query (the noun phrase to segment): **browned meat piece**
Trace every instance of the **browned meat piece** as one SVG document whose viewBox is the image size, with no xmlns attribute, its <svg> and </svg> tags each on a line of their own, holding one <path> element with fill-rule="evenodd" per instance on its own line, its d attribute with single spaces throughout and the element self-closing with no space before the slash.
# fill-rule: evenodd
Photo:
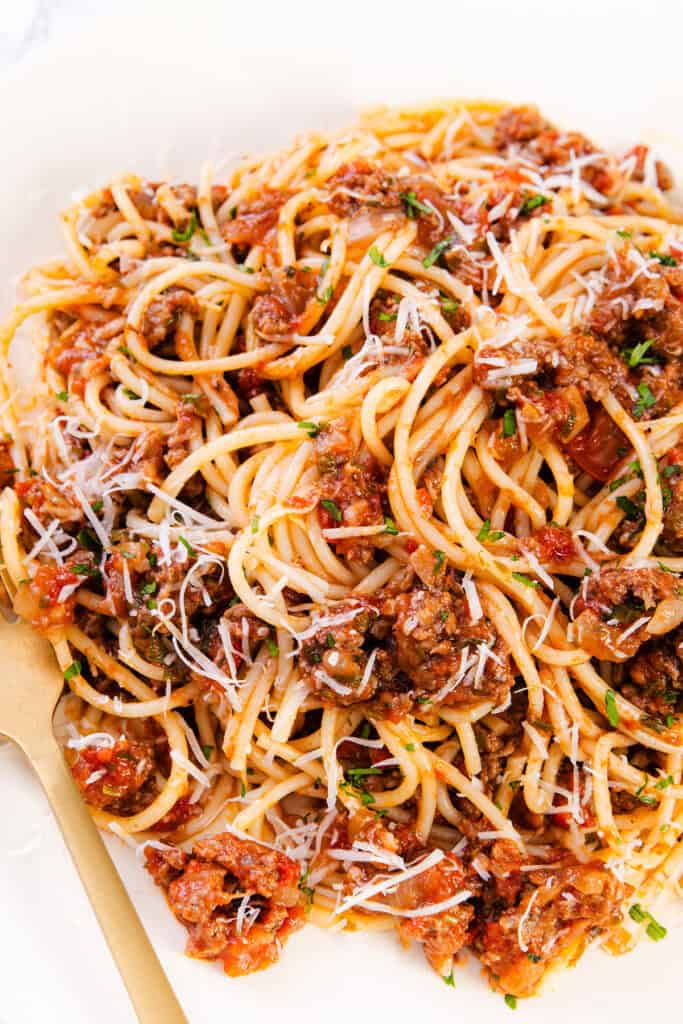
<svg viewBox="0 0 683 1024">
<path fill-rule="evenodd" d="M 548 123 L 535 106 L 520 106 L 506 109 L 499 114 L 495 124 L 494 135 L 495 145 L 500 149 L 506 149 L 510 144 L 529 142 L 537 137 L 542 131 L 548 127 Z"/>
<path fill-rule="evenodd" d="M 33 476 L 26 480 L 17 481 L 13 488 L 23 505 L 31 509 L 45 526 L 53 519 L 58 519 L 63 526 L 78 525 L 84 523 L 84 514 L 80 505 L 72 501 L 64 490 L 59 489 L 42 476 Z"/>
<path fill-rule="evenodd" d="M 254 302 L 251 313 L 254 329 L 259 336 L 267 340 L 276 339 L 291 333 L 296 333 L 300 319 L 316 290 L 318 278 L 311 270 L 288 268 L 288 271 L 274 271 L 270 290 L 264 294 L 258 296 Z"/>
<path fill-rule="evenodd" d="M 161 484 L 167 474 L 163 459 L 164 437 L 160 432 L 151 429 L 143 432 L 136 437 L 133 443 L 133 449 L 129 463 L 131 471 L 138 471 L 143 473 L 144 477 L 157 485 Z"/>
<path fill-rule="evenodd" d="M 641 144 L 633 147 L 623 155 L 622 161 L 626 160 L 630 157 L 635 157 L 635 165 L 631 177 L 633 180 L 641 182 L 645 180 L 645 165 L 649 152 L 649 147 Z M 666 191 L 671 190 L 674 186 L 674 178 L 668 166 L 659 160 L 655 160 L 655 170 L 657 181 L 657 185 L 661 190 Z"/>
<path fill-rule="evenodd" d="M 425 956 L 430 965 L 443 977 L 451 970 L 453 957 L 471 941 L 475 910 L 470 902 L 463 902 L 446 910 L 430 915 L 399 919 L 397 926 L 398 933 L 404 941 L 416 941 L 422 944 Z M 461 862 L 455 855 L 448 854 L 442 861 L 417 876 L 398 885 L 390 903 L 399 910 L 413 910 L 440 903 L 465 890 L 471 892 L 474 887 Z"/>
<path fill-rule="evenodd" d="M 621 918 L 621 906 L 627 890 L 602 863 L 578 863 L 569 855 L 564 855 L 558 868 L 522 873 L 512 865 L 508 865 L 507 894 L 498 886 L 494 890 L 485 885 L 485 901 L 474 944 L 475 951 L 488 971 L 491 984 L 504 993 L 520 997 L 531 996 L 536 992 L 545 974 L 554 964 L 577 959 L 596 930 L 616 925 Z M 489 864 L 495 864 L 495 846 Z"/>
<path fill-rule="evenodd" d="M 314 442 L 320 479 L 317 489 L 319 497 L 318 515 L 323 529 L 345 526 L 381 525 L 384 521 L 383 500 L 386 494 L 385 470 L 365 448 L 357 448 L 352 437 L 350 424 L 344 420 L 335 420 L 321 431 Z M 351 561 L 367 563 L 373 559 L 377 537 L 354 537 L 333 542 L 337 553 Z"/>
<path fill-rule="evenodd" d="M 652 717 L 664 717 L 680 710 L 683 696 L 683 628 L 679 627 L 670 633 L 647 641 L 626 669 L 626 681 L 621 686 L 621 693 Z"/>
<path fill-rule="evenodd" d="M 287 937 L 304 924 L 304 894 L 298 887 L 299 867 L 290 857 L 248 840 L 244 840 L 226 832 L 196 843 L 190 855 L 174 850 L 146 848 L 147 867 L 157 883 L 165 889 L 170 908 L 189 933 L 186 951 L 188 955 L 206 959 L 221 959 L 226 973 L 236 976 L 259 970 L 276 961 Z"/>
<path fill-rule="evenodd" d="M 401 205 L 400 194 L 402 185 L 395 177 L 388 175 L 383 168 L 374 166 L 368 160 L 360 159 L 340 168 L 326 181 L 330 195 L 329 206 L 332 212 L 341 217 L 351 217 L 360 209 L 366 206 L 400 210 Z"/>
<path fill-rule="evenodd" d="M 196 413 L 192 403 L 180 401 L 176 408 L 176 425 L 166 439 L 166 450 L 164 454 L 165 461 L 172 470 L 176 467 L 202 442 L 202 420 Z"/>
<path fill-rule="evenodd" d="M 283 193 L 266 191 L 261 195 L 235 208 L 235 215 L 230 217 L 223 226 L 222 231 L 223 236 L 228 243 L 243 246 L 253 246 L 263 244 L 277 224 L 280 210 L 287 198 Z"/>
<path fill-rule="evenodd" d="M 610 661 L 623 661 L 633 656 L 648 637 L 645 622 L 635 631 L 624 637 L 627 630 L 636 620 L 648 618 L 660 601 L 675 595 L 676 577 L 660 569 L 609 569 L 595 574 L 585 580 L 575 606 L 575 627 L 579 643 L 595 657 Z"/>
<path fill-rule="evenodd" d="M 683 553 L 683 446 L 677 446 L 669 452 L 660 467 L 660 473 L 664 479 L 664 485 L 668 490 L 668 494 L 664 490 L 665 500 L 664 528 L 662 534 L 662 540 L 668 550 L 676 554 Z"/>
<path fill-rule="evenodd" d="M 329 702 L 343 706 L 373 700 L 382 714 L 395 715 L 406 711 L 412 702 L 419 704 L 434 702 L 467 707 L 487 699 L 500 704 L 513 683 L 508 649 L 484 616 L 475 621 L 458 574 L 444 569 L 442 553 L 419 548 L 411 559 L 419 577 L 399 593 L 380 592 L 373 600 L 351 601 L 335 609 L 335 614 L 349 614 L 355 609 L 359 612 L 343 624 L 322 628 L 304 645 L 299 664 L 305 679 Z"/>
<path fill-rule="evenodd" d="M 154 747 L 151 742 L 140 742 L 121 737 L 111 746 L 97 745 L 84 747 L 74 755 L 67 751 L 71 761 L 71 772 L 86 801 L 93 806 L 121 814 L 131 814 L 144 807 L 145 797 L 141 792 L 155 768 Z"/>
<path fill-rule="evenodd" d="M 195 316 L 197 309 L 197 305 L 194 296 L 183 288 L 172 286 L 151 302 L 144 315 L 141 327 L 141 332 L 150 350 L 163 342 L 174 329 L 180 316 L 183 311 Z"/>
</svg>

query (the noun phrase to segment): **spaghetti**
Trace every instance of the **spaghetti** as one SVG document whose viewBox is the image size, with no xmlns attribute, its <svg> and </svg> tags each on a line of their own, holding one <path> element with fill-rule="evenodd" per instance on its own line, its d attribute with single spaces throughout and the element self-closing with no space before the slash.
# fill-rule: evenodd
<svg viewBox="0 0 683 1024">
<path fill-rule="evenodd" d="M 81 200 L 62 216 L 66 256 L 25 274 L 22 298 L 2 331 L 1 540 L 5 575 L 18 614 L 49 636 L 66 681 L 56 726 L 73 774 L 99 826 L 134 844 L 189 933 L 187 951 L 241 975 L 276 960 L 285 937 L 308 919 L 323 927 L 391 929 L 422 946 L 431 965 L 450 983 L 460 949 L 471 947 L 508 1001 L 535 993 L 550 969 L 575 960 L 593 937 L 614 953 L 667 933 L 651 912 L 663 892 L 679 889 L 683 858 L 683 606 L 678 575 L 683 569 L 683 214 L 670 204 L 670 172 L 644 145 L 616 157 L 552 126 L 534 108 L 455 102 L 416 110 L 375 109 L 339 136 L 306 136 L 284 151 L 238 162 L 218 185 L 207 165 L 195 187 L 125 177 Z M 37 370 L 28 380 L 18 357 L 23 330 L 31 330 Z"/>
</svg>

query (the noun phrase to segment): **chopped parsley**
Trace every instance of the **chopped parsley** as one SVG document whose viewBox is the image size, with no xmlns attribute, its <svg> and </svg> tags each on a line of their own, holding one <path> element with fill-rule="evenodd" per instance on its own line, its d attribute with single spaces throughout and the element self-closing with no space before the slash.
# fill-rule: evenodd
<svg viewBox="0 0 683 1024">
<path fill-rule="evenodd" d="M 327 499 L 323 499 L 320 503 L 323 508 L 329 513 L 336 522 L 342 522 L 342 513 L 338 505 L 334 501 Z"/>
<path fill-rule="evenodd" d="M 425 269 L 429 269 L 454 242 L 454 238 L 449 236 L 436 244 L 427 256 L 423 259 L 422 264 Z"/>
<path fill-rule="evenodd" d="M 512 572 L 512 578 L 528 587 L 538 588 L 539 584 L 538 582 L 527 575 L 523 573 L 517 572 Z"/>
<path fill-rule="evenodd" d="M 318 302 L 324 305 L 328 303 L 332 297 L 333 293 L 333 287 L 329 284 L 322 293 L 318 291 L 316 294 L 316 298 Z"/>
<path fill-rule="evenodd" d="M 351 345 L 345 345 L 342 349 L 342 356 L 345 362 L 351 359 L 353 355 L 353 351 Z M 380 316 L 381 319 L 381 313 Z"/>
<path fill-rule="evenodd" d="M 64 670 L 63 677 L 66 682 L 76 676 L 81 674 L 82 667 L 80 661 L 75 660 Z"/>
<path fill-rule="evenodd" d="M 415 192 L 413 190 L 400 194 L 400 200 L 404 203 L 406 215 L 411 219 L 416 219 L 423 213 L 429 215 L 433 214 L 433 210 L 418 199 Z"/>
<path fill-rule="evenodd" d="M 629 367 L 635 368 L 641 365 L 650 365 L 657 362 L 657 357 L 646 354 L 656 339 L 649 339 L 636 345 L 631 348 L 626 348 L 621 351 L 622 358 L 626 361 Z"/>
<path fill-rule="evenodd" d="M 271 637 L 267 637 L 265 642 L 267 648 L 270 655 L 274 657 L 279 654 L 279 648 L 277 644 Z"/>
<path fill-rule="evenodd" d="M 70 567 L 69 571 L 74 574 L 79 575 L 83 575 L 93 577 L 99 577 L 100 573 L 98 569 L 90 567 L 88 564 L 80 563 Z"/>
<path fill-rule="evenodd" d="M 80 546 L 89 550 L 96 552 L 100 550 L 101 546 L 93 530 L 87 527 L 78 530 L 77 539 Z"/>
<path fill-rule="evenodd" d="M 516 416 L 514 410 L 508 408 L 503 415 L 502 424 L 503 437 L 506 438 L 514 435 L 517 430 Z"/>
<path fill-rule="evenodd" d="M 135 391 L 128 387 L 124 387 L 123 392 L 126 397 L 133 401 L 139 401 L 141 396 L 136 393 Z"/>
<path fill-rule="evenodd" d="M 454 974 L 453 969 L 447 976 L 442 976 L 442 980 L 443 980 L 445 984 L 451 987 L 455 987 Z"/>
<path fill-rule="evenodd" d="M 632 236 L 632 232 L 624 229 L 617 229 L 616 233 L 620 237 L 624 239 L 630 239 Z"/>
<path fill-rule="evenodd" d="M 535 209 L 550 202 L 549 198 L 541 194 L 536 194 L 536 195 L 526 197 L 519 210 L 519 215 L 525 215 L 530 213 Z"/>
<path fill-rule="evenodd" d="M 202 751 L 206 759 L 209 760 L 215 748 L 211 745 L 202 745 Z"/>
<path fill-rule="evenodd" d="M 254 515 L 251 521 L 251 532 L 255 535 L 258 531 L 260 522 L 260 518 L 258 515 Z"/>
<path fill-rule="evenodd" d="M 672 775 L 667 776 L 662 778 L 656 783 L 654 788 L 658 790 L 662 790 L 672 785 L 674 781 Z"/>
<path fill-rule="evenodd" d="M 172 238 L 175 243 L 184 243 L 189 241 L 194 234 L 197 227 L 197 218 L 195 213 L 193 210 L 186 228 L 182 231 L 175 228 L 172 232 Z"/>
<path fill-rule="evenodd" d="M 633 416 L 637 419 L 641 418 L 645 410 L 650 408 L 656 404 L 656 399 L 649 387 L 643 380 L 637 384 L 637 390 L 640 397 L 633 409 Z"/>
<path fill-rule="evenodd" d="M 383 532 L 394 536 L 398 535 L 399 531 L 393 519 L 388 516 L 384 516 L 384 530 Z"/>
<path fill-rule="evenodd" d="M 648 256 L 652 259 L 656 259 L 659 263 L 665 266 L 673 267 L 677 266 L 677 262 L 675 258 L 669 254 L 663 254 L 656 250 L 651 250 Z"/>
<path fill-rule="evenodd" d="M 460 302 L 445 296 L 442 296 L 441 301 L 440 299 L 442 309 L 446 313 L 455 313 L 460 306 Z"/>
<path fill-rule="evenodd" d="M 140 593 L 147 595 L 153 595 L 157 590 L 157 581 L 152 581 L 143 585 L 140 589 Z"/>
<path fill-rule="evenodd" d="M 69 394 L 67 390 L 63 390 L 56 393 L 56 398 L 61 402 L 69 402 Z"/>
<path fill-rule="evenodd" d="M 605 694 L 604 700 L 607 717 L 612 727 L 616 728 L 619 724 L 619 713 L 617 708 L 615 691 L 611 689 L 608 689 Z"/>
<path fill-rule="evenodd" d="M 629 916 L 637 923 L 641 923 L 648 922 L 646 930 L 649 937 L 654 941 L 659 941 L 667 936 L 667 929 L 658 922 L 648 911 L 644 910 L 638 902 L 629 908 Z"/>
<path fill-rule="evenodd" d="M 445 553 L 440 550 L 435 550 L 433 553 L 435 561 L 434 570 L 434 574 L 438 573 L 442 568 L 444 564 L 445 558 Z"/>
<path fill-rule="evenodd" d="M 179 535 L 178 539 L 185 549 L 190 557 L 196 557 L 197 552 L 195 550 L 184 536 Z M 150 560 L 151 563 L 151 557 Z"/>
<path fill-rule="evenodd" d="M 332 633 L 328 633 L 326 639 L 326 645 L 329 649 L 335 647 L 335 639 Z"/>
<path fill-rule="evenodd" d="M 374 245 L 369 250 L 368 255 L 374 264 L 380 267 L 386 267 L 388 265 L 383 253 Z"/>
<path fill-rule="evenodd" d="M 635 503 L 625 496 L 620 496 L 615 499 L 616 504 L 624 513 L 627 519 L 636 519 L 640 518 L 642 514 L 641 511 Z"/>
<path fill-rule="evenodd" d="M 98 512 L 102 510 L 104 505 L 103 500 L 99 499 L 91 503 L 91 507 L 93 511 Z"/>
<path fill-rule="evenodd" d="M 494 542 L 502 539 L 505 535 L 503 531 L 495 531 L 491 532 L 491 523 L 489 519 L 484 521 L 484 522 L 480 530 L 477 535 L 477 539 L 481 542 L 485 542 L 487 541 Z"/>
<path fill-rule="evenodd" d="M 297 423 L 298 428 L 306 431 L 310 438 L 315 438 L 321 432 L 321 425 L 310 421 L 301 421 Z"/>
<path fill-rule="evenodd" d="M 416 748 L 414 743 L 413 742 L 409 742 L 404 745 L 404 749 L 409 752 L 414 752 Z"/>
<path fill-rule="evenodd" d="M 504 997 L 505 1004 L 511 1009 L 517 1009 L 517 997 L 511 994 L 506 994 Z"/>
<path fill-rule="evenodd" d="M 383 322 L 394 322 L 397 318 L 398 313 L 387 313 L 381 310 L 378 314 L 378 319 Z"/>
</svg>

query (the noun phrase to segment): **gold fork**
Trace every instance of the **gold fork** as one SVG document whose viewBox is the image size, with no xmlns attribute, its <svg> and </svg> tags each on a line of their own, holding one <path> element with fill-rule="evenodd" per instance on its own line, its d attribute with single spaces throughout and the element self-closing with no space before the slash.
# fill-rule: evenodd
<svg viewBox="0 0 683 1024">
<path fill-rule="evenodd" d="M 9 622 L 0 614 L 0 644 L 5 668 L 0 674 L 0 733 L 17 743 L 24 752 L 39 778 L 119 970 L 141 1024 L 188 1024 L 180 1006 L 112 861 L 67 768 L 52 731 L 52 716 L 64 685 L 49 644 L 24 624 Z"/>
</svg>

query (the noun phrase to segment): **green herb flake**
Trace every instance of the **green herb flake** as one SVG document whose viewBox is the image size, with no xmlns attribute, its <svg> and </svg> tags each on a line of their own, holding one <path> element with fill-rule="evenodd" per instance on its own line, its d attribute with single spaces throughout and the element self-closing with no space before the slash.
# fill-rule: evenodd
<svg viewBox="0 0 683 1024">
<path fill-rule="evenodd" d="M 616 504 L 624 513 L 627 518 L 635 520 L 641 518 L 642 512 L 634 502 L 625 496 L 620 496 L 615 499 Z"/>
<path fill-rule="evenodd" d="M 378 314 L 378 319 L 383 322 L 394 322 L 397 318 L 398 313 L 388 313 L 381 310 Z"/>
<path fill-rule="evenodd" d="M 321 505 L 336 522 L 341 522 L 343 517 L 340 508 L 334 501 L 327 499 L 323 499 L 320 503 Z"/>
<path fill-rule="evenodd" d="M 259 531 L 260 517 L 256 515 L 251 519 L 251 530 L 252 534 L 256 534 Z"/>
<path fill-rule="evenodd" d="M 389 534 L 393 536 L 396 536 L 400 533 L 393 519 L 388 516 L 384 516 L 384 528 L 383 532 Z"/>
<path fill-rule="evenodd" d="M 331 285 L 330 285 L 325 288 L 323 292 L 316 291 L 316 298 L 319 303 L 325 305 L 329 302 L 332 297 L 333 293 L 333 289 Z"/>
<path fill-rule="evenodd" d="M 374 245 L 369 249 L 368 254 L 371 260 L 376 266 L 383 267 L 389 266 L 382 252 Z"/>
<path fill-rule="evenodd" d="M 345 362 L 351 359 L 353 355 L 353 351 L 351 345 L 345 345 L 342 349 L 342 356 Z M 380 316 L 381 319 L 381 313 Z"/>
<path fill-rule="evenodd" d="M 274 657 L 278 655 L 279 651 L 279 648 L 276 642 L 270 637 L 267 637 L 265 643 L 266 641 L 266 646 L 270 655 Z"/>
<path fill-rule="evenodd" d="M 502 422 L 503 426 L 502 429 L 504 438 L 513 436 L 517 430 L 516 416 L 514 410 L 509 409 L 504 412 Z"/>
<path fill-rule="evenodd" d="M 74 677 L 81 674 L 82 668 L 80 661 L 74 660 L 64 671 L 63 676 L 64 680 L 68 681 Z"/>
<path fill-rule="evenodd" d="M 656 250 L 651 250 L 648 256 L 652 259 L 656 259 L 659 263 L 665 266 L 673 267 L 677 266 L 677 262 L 675 258 L 669 254 L 663 254 Z"/>
<path fill-rule="evenodd" d="M 445 251 L 451 247 L 454 241 L 453 237 L 449 236 L 436 244 L 427 256 L 423 259 L 422 264 L 425 269 L 429 269 L 441 256 Z"/>
<path fill-rule="evenodd" d="M 211 745 L 202 745 L 202 751 L 206 759 L 209 760 L 211 757 L 215 748 Z"/>
<path fill-rule="evenodd" d="M 311 421 L 301 421 L 297 423 L 298 428 L 306 431 L 311 439 L 317 437 L 321 430 L 321 425 L 315 423 Z"/>
<path fill-rule="evenodd" d="M 521 216 L 528 214 L 539 207 L 549 203 L 550 202 L 549 198 L 541 194 L 537 194 L 526 198 L 520 207 L 519 212 Z"/>
<path fill-rule="evenodd" d="M 605 694 L 604 701 L 608 719 L 612 727 L 616 728 L 619 724 L 619 714 L 616 702 L 616 695 L 614 690 L 608 689 Z"/>
<path fill-rule="evenodd" d="M 96 578 L 100 576 L 99 570 L 84 563 L 80 563 L 72 566 L 69 569 L 70 572 L 77 575 L 82 575 Z"/>
<path fill-rule="evenodd" d="M 56 398 L 61 402 L 69 402 L 69 394 L 67 390 L 63 390 L 56 393 Z"/>
<path fill-rule="evenodd" d="M 450 987 L 455 987 L 454 973 L 452 969 L 448 975 L 442 977 L 443 982 Z"/>
<path fill-rule="evenodd" d="M 189 241 L 194 234 L 197 227 L 197 218 L 195 212 L 192 212 L 188 224 L 184 230 L 173 229 L 172 234 L 172 238 L 175 243 L 184 243 Z"/>
<path fill-rule="evenodd" d="M 511 994 L 506 994 L 504 997 L 504 1001 L 507 1006 L 511 1009 L 517 1009 L 517 997 Z"/>
<path fill-rule="evenodd" d="M 645 410 L 650 408 L 656 404 L 656 399 L 649 387 L 643 380 L 637 384 L 637 390 L 640 397 L 633 409 L 633 416 L 637 419 L 641 418 Z"/>
<path fill-rule="evenodd" d="M 617 229 L 616 234 L 623 239 L 630 239 L 632 236 L 632 232 L 625 229 Z"/>
<path fill-rule="evenodd" d="M 667 788 L 674 783 L 673 777 L 670 775 L 662 778 L 656 783 L 654 788 L 658 790 L 662 790 Z"/>
<path fill-rule="evenodd" d="M 404 749 L 409 752 L 414 752 L 416 748 L 415 744 L 412 742 L 410 742 L 404 745 Z"/>
<path fill-rule="evenodd" d="M 152 595 L 156 593 L 158 585 L 156 581 L 152 581 L 143 585 L 140 589 L 140 593 L 147 595 Z"/>
<path fill-rule="evenodd" d="M 406 215 L 411 219 L 419 218 L 420 214 L 432 215 L 433 211 L 430 207 L 421 202 L 417 197 L 415 192 L 411 190 L 405 193 L 401 193 L 399 197 L 404 204 Z"/>
<path fill-rule="evenodd" d="M 641 365 L 648 365 L 657 362 L 656 358 L 652 356 L 648 356 L 647 353 L 655 339 L 649 339 L 636 345 L 631 348 L 626 348 L 621 351 L 622 358 L 626 361 L 629 367 L 635 368 Z"/>
<path fill-rule="evenodd" d="M 643 923 L 648 922 L 646 930 L 649 937 L 654 941 L 659 941 L 667 936 L 667 929 L 656 920 L 649 911 L 644 910 L 640 904 L 636 903 L 629 908 L 629 916 L 637 923 Z"/>
<path fill-rule="evenodd" d="M 512 572 L 512 578 L 517 581 L 528 587 L 537 588 L 539 587 L 539 583 L 527 575 L 523 573 L 517 572 Z"/>
<path fill-rule="evenodd" d="M 329 649 L 335 647 L 335 639 L 333 633 L 328 633 L 326 639 L 326 645 Z"/>
<path fill-rule="evenodd" d="M 190 557 L 196 557 L 197 553 L 195 549 L 191 545 L 185 537 L 181 535 L 179 535 L 178 539 L 185 549 Z M 151 555 L 150 557 L 150 565 L 151 563 Z"/>
<path fill-rule="evenodd" d="M 434 550 L 433 553 L 435 561 L 434 570 L 434 574 L 438 573 L 442 568 L 446 557 L 444 552 L 440 550 Z"/>
</svg>

